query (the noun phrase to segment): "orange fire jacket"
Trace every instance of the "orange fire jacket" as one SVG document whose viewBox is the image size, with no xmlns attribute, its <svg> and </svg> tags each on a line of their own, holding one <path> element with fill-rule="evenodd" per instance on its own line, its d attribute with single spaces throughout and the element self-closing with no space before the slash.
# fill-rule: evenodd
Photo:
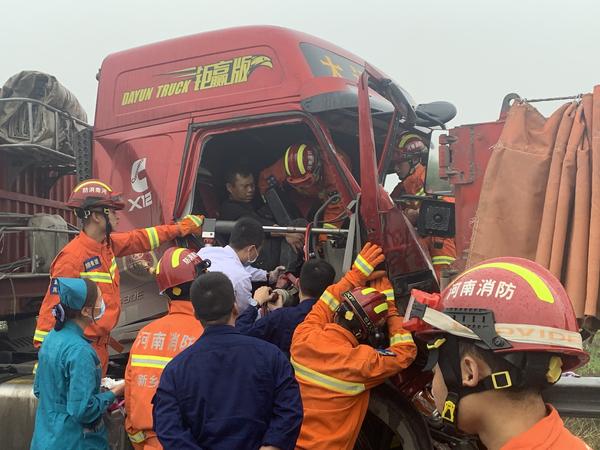
<svg viewBox="0 0 600 450">
<path fill-rule="evenodd" d="M 356 440 L 369 404 L 369 390 L 410 365 L 416 356 L 417 350 L 410 333 L 402 328 L 402 320 L 398 315 L 393 302 L 388 302 L 388 324 L 390 336 L 390 346 L 386 349 L 378 350 L 368 345 L 360 344 L 351 332 L 333 322 L 334 312 L 340 304 L 341 295 L 354 287 L 349 273 L 337 283 L 327 288 L 303 323 L 298 326 L 294 334 L 291 349 L 291 358 L 300 387 L 304 411 L 304 419 L 296 448 L 309 450 L 352 449 Z M 393 299 L 390 282 L 386 285 L 375 286 L 385 292 L 388 299 Z M 356 268 L 354 278 L 360 276 Z"/>
<path fill-rule="evenodd" d="M 158 226 L 126 232 L 111 233 L 111 245 L 107 246 L 105 242 L 99 243 L 82 232 L 64 247 L 52 263 L 50 270 L 50 277 L 86 278 L 97 283 L 102 293 L 106 308 L 103 316 L 95 323 L 90 324 L 84 331 L 98 355 L 105 375 L 108 362 L 108 344 L 110 333 L 120 319 L 121 303 L 119 286 L 120 278 L 116 257 L 149 251 L 156 248 L 161 244 L 181 235 L 181 228 L 179 224 Z M 55 321 L 51 309 L 60 301 L 57 294 L 50 285 L 40 309 L 34 336 L 34 346 L 39 347 L 48 333 L 54 327 Z"/>
<path fill-rule="evenodd" d="M 294 190 L 291 191 L 292 200 L 301 212 L 306 216 L 318 198 L 322 203 L 329 198 L 337 190 L 334 179 L 329 171 L 324 170 L 322 179 L 314 186 L 306 190 L 302 194 Z M 287 178 L 282 160 L 280 159 L 270 166 L 262 170 L 259 176 L 258 185 L 259 191 L 263 194 L 267 191 L 272 184 L 283 186 Z M 345 208 L 341 199 L 330 203 L 325 209 L 321 218 L 324 223 L 324 228 L 340 228 L 344 218 Z M 342 159 L 347 162 L 347 158 L 342 152 Z"/>
<path fill-rule="evenodd" d="M 168 315 L 154 321 L 140 330 L 131 349 L 128 363 L 125 374 L 126 387 L 125 392 L 125 405 L 127 413 L 125 424 L 126 430 L 132 443 L 138 448 L 156 448 L 156 435 L 153 430 L 152 407 L 151 401 L 156 391 L 163 370 L 169 361 L 183 350 L 195 342 L 203 332 L 203 327 L 194 315 L 193 305 L 188 301 L 172 301 L 169 306 Z M 144 446 L 145 441 L 154 443 Z"/>
<path fill-rule="evenodd" d="M 399 182 L 390 195 L 393 199 L 399 197 L 402 195 L 425 195 L 424 185 L 426 173 L 426 169 L 422 164 L 418 164 L 415 168 L 414 172 L 406 177 L 405 179 Z"/>
<path fill-rule="evenodd" d="M 442 270 L 452 264 L 456 259 L 456 253 L 455 240 L 452 238 L 443 238 L 428 236 L 421 238 L 421 243 L 428 251 L 435 271 L 439 281 Z M 392 198 L 396 198 L 404 194 L 420 196 L 425 196 L 426 194 L 424 189 L 426 170 L 423 165 L 419 164 L 415 167 L 415 171 L 396 186 L 391 195 Z M 418 202 L 410 202 L 407 207 L 409 209 L 418 209 Z"/>
<path fill-rule="evenodd" d="M 554 450 L 593 450 L 581 440 L 571 434 L 564 424 L 557 412 L 551 405 L 546 405 L 550 411 L 548 415 L 534 425 L 533 427 L 510 440 L 501 447 L 501 450 L 537 449 Z"/>
</svg>

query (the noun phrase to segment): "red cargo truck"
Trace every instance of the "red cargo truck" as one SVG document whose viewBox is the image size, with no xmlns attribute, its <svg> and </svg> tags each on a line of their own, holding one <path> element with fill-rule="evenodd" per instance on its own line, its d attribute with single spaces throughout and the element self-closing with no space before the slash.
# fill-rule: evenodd
<svg viewBox="0 0 600 450">
<path fill-rule="evenodd" d="M 85 114 L 74 96 L 53 77 L 40 72 L 24 71 L 10 78 L 5 84 L 0 95 L 0 334 L 0 363 L 7 363 L 29 359 L 35 354 L 29 338 L 35 326 L 35 318 L 48 285 L 50 263 L 75 231 L 75 216 L 64 204 L 76 180 L 76 163 L 75 152 L 83 154 L 79 147 L 90 148 L 91 127 L 85 123 Z"/>
<path fill-rule="evenodd" d="M 331 262 L 340 274 L 348 268 L 361 244 L 369 240 L 380 243 L 386 251 L 387 268 L 399 304 L 406 304 L 411 288 L 437 290 L 437 280 L 413 228 L 382 187 L 386 164 L 401 133 L 420 125 L 425 131 L 453 117 L 451 104 L 428 112 L 428 105 L 417 107 L 403 89 L 359 57 L 329 43 L 306 34 L 275 27 L 245 27 L 183 37 L 109 55 L 101 66 L 93 143 L 93 168 L 87 175 L 104 180 L 123 194 L 126 208 L 119 226 L 128 229 L 169 222 L 191 213 L 218 219 L 219 204 L 225 197 L 223 176 L 230 165 L 243 159 L 256 174 L 282 157 L 287 147 L 296 142 L 315 142 L 326 170 L 347 212 L 341 219 L 341 231 L 333 232 L 316 253 Z M 431 379 L 415 364 L 373 395 L 372 406 L 361 437 L 361 448 L 376 447 L 398 435 L 408 448 L 429 448 L 432 439 L 425 422 L 410 403 Z M 133 340 L 141 322 L 164 313 L 166 303 L 158 295 L 152 276 L 135 266 L 136 259 L 143 258 L 154 265 L 167 246 L 163 246 L 137 258 L 120 258 L 122 309 L 120 324 L 112 335 L 125 346 Z M 319 216 L 313 222 L 314 229 L 322 228 Z M 282 202 L 284 210 L 294 207 L 288 202 Z"/>
<path fill-rule="evenodd" d="M 427 254 L 420 245 L 418 233 L 383 189 L 392 154 L 402 132 L 417 131 L 428 141 L 434 128 L 441 128 L 454 116 L 454 107 L 443 102 L 417 106 L 401 87 L 359 57 L 329 43 L 306 34 L 275 27 L 244 27 L 183 37 L 109 55 L 101 65 L 92 152 L 83 145 L 76 151 L 79 178 L 99 177 L 123 193 L 126 206 L 119 225 L 123 230 L 169 222 L 191 213 L 203 214 L 208 218 L 218 219 L 219 204 L 225 197 L 223 176 L 229 165 L 243 160 L 257 173 L 282 157 L 288 145 L 304 140 L 315 143 L 346 211 L 339 230 L 330 232 L 327 240 L 310 251 L 334 264 L 339 274 L 348 268 L 361 244 L 369 240 L 382 244 L 386 255 L 386 266 L 400 309 L 407 303 L 412 288 L 434 291 L 439 287 Z M 440 442 L 469 449 L 472 444 L 445 434 L 430 404 L 422 394 L 432 375 L 421 371 L 424 351 L 414 365 L 374 392 L 356 448 L 381 448 L 426 449 Z M 166 244 L 148 253 L 120 259 L 122 316 L 113 336 L 127 347 L 142 325 L 166 312 L 165 300 L 159 297 L 153 277 L 136 262 L 143 260 L 154 266 L 166 248 Z M 442 175 L 451 177 L 459 205 L 456 223 L 458 248 L 465 249 L 470 238 L 469 220 L 473 217 L 490 151 L 502 128 L 502 122 L 488 124 L 489 132 L 466 155 L 457 155 L 451 164 L 440 157 Z M 213 239 L 221 222 L 207 221 L 202 238 L 178 244 L 197 247 Z M 0 396 L 15 398 L 14 386 L 0 385 Z M 294 204 L 279 201 L 268 205 L 290 213 Z M 433 202 L 437 214 L 446 214 L 452 208 Z M 317 212 L 312 226 L 318 230 L 323 220 Z M 306 234 L 314 245 L 317 233 L 308 230 Z M 125 362 L 125 355 L 113 355 L 113 362 Z M 459 167 L 468 167 L 460 173 L 450 171 Z M 435 226 L 421 231 L 434 233 Z"/>
</svg>

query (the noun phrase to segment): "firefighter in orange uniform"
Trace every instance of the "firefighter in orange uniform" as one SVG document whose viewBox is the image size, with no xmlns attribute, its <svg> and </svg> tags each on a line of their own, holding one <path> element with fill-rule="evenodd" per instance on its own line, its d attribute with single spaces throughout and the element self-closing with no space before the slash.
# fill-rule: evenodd
<svg viewBox="0 0 600 450">
<path fill-rule="evenodd" d="M 204 216 L 188 216 L 177 224 L 157 226 L 125 232 L 112 232 L 119 222 L 116 212 L 124 207 L 119 194 L 115 193 L 109 185 L 98 180 L 90 179 L 78 184 L 74 189 L 66 205 L 74 209 L 75 214 L 83 221 L 83 228 L 79 235 L 67 244 L 56 257 L 50 268 L 50 277 L 86 278 L 96 282 L 102 293 L 106 306 L 106 312 L 100 320 L 89 325 L 84 331 L 97 353 L 105 375 L 108 362 L 108 345 L 110 341 L 110 333 L 119 320 L 121 305 L 119 286 L 120 278 L 116 257 L 149 251 L 174 238 L 191 234 L 200 234 Z M 39 347 L 48 333 L 53 328 L 55 321 L 51 310 L 59 301 L 57 294 L 51 284 L 40 309 L 34 336 L 34 346 Z"/>
<path fill-rule="evenodd" d="M 402 319 L 397 312 L 392 293 L 388 301 L 385 294 L 371 287 L 366 287 L 368 277 L 384 259 L 381 248 L 367 243 L 355 261 L 351 270 L 337 283 L 327 288 L 306 318 L 297 328 L 294 334 L 291 349 L 291 359 L 300 387 L 304 411 L 304 418 L 296 449 L 313 450 L 325 449 L 348 450 L 353 448 L 369 404 L 369 390 L 410 365 L 416 356 L 417 350 L 410 333 L 402 328 Z M 389 347 L 383 348 L 384 336 L 381 326 L 387 321 L 389 333 Z M 391 289 L 389 283 L 382 280 L 374 284 L 384 290 Z"/>
<path fill-rule="evenodd" d="M 262 195 L 271 187 L 281 186 L 285 183 L 291 187 L 296 194 L 292 199 L 306 219 L 311 209 L 315 206 L 315 198 L 323 202 L 337 194 L 337 189 L 331 173 L 325 169 L 318 150 L 313 144 L 305 143 L 298 143 L 288 147 L 282 159 L 262 171 L 259 176 L 259 189 Z M 345 217 L 345 209 L 340 198 L 331 201 L 325 209 L 321 219 L 324 228 L 339 228 Z M 325 240 L 327 236 L 322 236 L 320 240 Z M 346 160 L 346 156 L 341 157 Z"/>
<path fill-rule="evenodd" d="M 436 404 L 446 424 L 467 434 L 478 435 L 486 448 L 506 450 L 532 449 L 557 450 L 584 450 L 590 448 L 566 428 L 554 407 L 545 403 L 541 393 L 558 381 L 564 371 L 571 371 L 587 363 L 589 356 L 584 350 L 577 320 L 570 300 L 563 286 L 547 269 L 532 261 L 515 257 L 501 257 L 484 261 L 462 273 L 440 294 L 428 294 L 413 289 L 412 294 L 414 301 L 408 314 L 417 337 L 425 341 L 429 350 L 428 366 L 435 369 L 432 390 Z"/>
<path fill-rule="evenodd" d="M 169 299 L 168 314 L 141 329 L 131 349 L 129 361 L 125 374 L 126 387 L 125 392 L 125 403 L 127 414 L 125 424 L 129 438 L 136 450 L 163 449 L 153 430 L 152 407 L 151 402 L 157 388 L 163 369 L 171 359 L 196 341 L 203 332 L 203 327 L 195 316 L 193 306 L 190 300 L 190 288 L 193 280 L 210 266 L 210 260 L 203 260 L 195 253 L 187 249 L 173 247 L 166 251 L 157 265 L 155 274 L 160 293 Z"/>
<path fill-rule="evenodd" d="M 396 151 L 393 156 L 394 169 L 400 180 L 398 184 L 391 194 L 392 199 L 398 198 L 402 195 L 426 196 L 425 187 L 426 170 L 424 165 L 420 163 L 421 156 L 426 150 L 426 146 L 418 135 L 408 132 L 401 137 Z M 432 236 L 428 236 L 421 239 L 422 244 L 426 247 L 429 252 L 438 280 L 441 276 L 441 271 L 451 265 L 456 259 L 456 253 L 455 242 L 453 238 L 443 238 Z M 419 202 L 413 201 L 405 203 L 404 210 L 411 223 L 415 226 L 419 208 Z M 454 202 L 453 198 L 445 197 L 444 201 Z"/>
</svg>

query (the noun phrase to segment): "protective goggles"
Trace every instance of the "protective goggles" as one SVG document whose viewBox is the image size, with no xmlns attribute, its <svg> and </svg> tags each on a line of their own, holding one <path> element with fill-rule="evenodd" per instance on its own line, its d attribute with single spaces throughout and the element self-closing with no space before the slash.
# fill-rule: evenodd
<svg viewBox="0 0 600 450">
<path fill-rule="evenodd" d="M 436 331 L 445 332 L 455 336 L 482 342 L 491 350 L 499 350 L 513 347 L 509 342 L 524 344 L 564 347 L 582 351 L 582 338 L 580 333 L 552 327 L 526 324 L 504 323 L 495 323 L 493 311 L 484 309 L 468 308 L 445 309 L 443 313 L 432 307 L 417 301 L 412 294 L 404 317 L 405 327 L 412 331 Z"/>
</svg>

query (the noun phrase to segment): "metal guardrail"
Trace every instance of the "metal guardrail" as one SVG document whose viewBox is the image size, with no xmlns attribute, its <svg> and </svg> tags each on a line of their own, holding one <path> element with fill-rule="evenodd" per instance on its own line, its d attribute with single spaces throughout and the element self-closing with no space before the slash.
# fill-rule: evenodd
<svg viewBox="0 0 600 450">
<path fill-rule="evenodd" d="M 563 377 L 553 386 L 543 393 L 544 400 L 548 403 L 552 404 L 559 412 L 561 416 L 569 417 L 590 418 L 600 418 L 600 377 Z"/>
</svg>

